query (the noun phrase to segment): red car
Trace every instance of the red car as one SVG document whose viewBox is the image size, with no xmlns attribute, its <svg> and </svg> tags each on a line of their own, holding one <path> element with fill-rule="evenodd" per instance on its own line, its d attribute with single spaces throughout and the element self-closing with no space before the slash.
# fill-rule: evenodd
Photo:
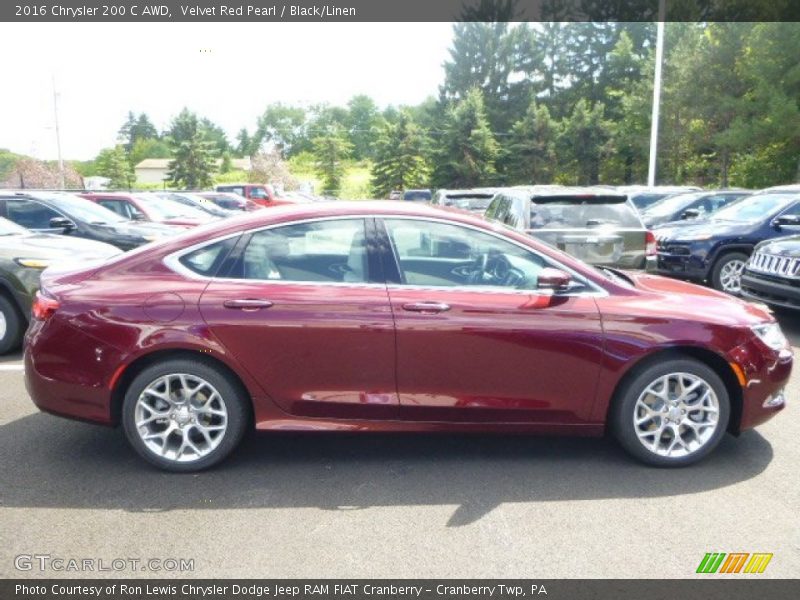
<svg viewBox="0 0 800 600">
<path fill-rule="evenodd" d="M 80 270 L 44 271 L 24 354 L 27 389 L 40 410 L 114 426 L 121 423 L 131 444 L 145 459 L 166 470 L 193 471 L 217 463 L 236 447 L 245 430 L 424 431 L 479 431 L 598 435 L 610 430 L 631 454 L 652 465 L 683 466 L 707 456 L 728 430 L 734 434 L 761 424 L 782 409 L 794 356 L 777 323 L 767 309 L 695 285 L 650 275 L 593 268 L 527 236 L 467 214 L 453 213 L 415 203 L 373 202 L 292 205 L 243 214 Z"/>
<path fill-rule="evenodd" d="M 252 201 L 261 206 L 266 207 L 271 207 L 286 204 L 295 203 L 296 201 L 281 196 L 277 194 L 271 185 L 257 184 L 221 184 L 216 186 L 215 191 L 231 193 L 235 194 Z"/>
<path fill-rule="evenodd" d="M 197 226 L 212 221 L 214 217 L 198 209 L 149 193 L 94 192 L 78 194 L 82 197 L 92 201 L 128 219 L 138 221 L 148 221 L 188 228 Z"/>
</svg>

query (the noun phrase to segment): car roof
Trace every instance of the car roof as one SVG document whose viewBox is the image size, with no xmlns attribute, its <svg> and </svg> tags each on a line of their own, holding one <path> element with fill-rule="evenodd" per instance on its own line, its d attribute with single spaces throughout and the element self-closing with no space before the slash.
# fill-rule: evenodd
<svg viewBox="0 0 800 600">
<path fill-rule="evenodd" d="M 541 185 L 543 186 L 518 186 L 508 189 L 525 195 L 531 198 L 535 198 L 569 196 L 598 196 L 615 197 L 621 199 L 626 198 L 626 194 L 620 192 L 612 189 L 593 187 L 576 187 Z"/>
</svg>

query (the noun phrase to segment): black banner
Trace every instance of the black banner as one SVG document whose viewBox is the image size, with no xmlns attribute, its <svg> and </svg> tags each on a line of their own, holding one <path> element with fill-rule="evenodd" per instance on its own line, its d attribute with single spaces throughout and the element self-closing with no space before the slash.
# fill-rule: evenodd
<svg viewBox="0 0 800 600">
<path fill-rule="evenodd" d="M 724 579 L 664 580 L 552 580 L 546 579 L 494 580 L 166 580 L 65 579 L 61 580 L 0 580 L 0 597 L 4 600 L 150 600 L 154 598 L 188 600 L 250 600 L 268 598 L 296 600 L 468 600 L 534 598 L 557 600 L 593 599 L 598 600 L 716 600 L 779 600 L 800 598 L 800 583 L 796 580 L 771 580 L 748 576 L 734 576 Z"/>
<path fill-rule="evenodd" d="M 796 0 L 663 0 L 663 7 L 660 0 L 292 0 L 151 0 L 3 0 L 0 4 L 0 21 L 38 22 L 327 22 L 529 21 L 655 21 L 662 18 L 667 21 L 800 21 L 800 3 Z"/>
</svg>

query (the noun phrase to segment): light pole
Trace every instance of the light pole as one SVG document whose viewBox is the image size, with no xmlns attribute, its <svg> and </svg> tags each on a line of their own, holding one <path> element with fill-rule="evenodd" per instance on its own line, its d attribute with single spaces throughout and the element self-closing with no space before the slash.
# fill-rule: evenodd
<svg viewBox="0 0 800 600">
<path fill-rule="evenodd" d="M 60 189 L 65 189 L 65 176 L 63 160 L 61 150 L 59 123 L 58 114 L 58 96 L 55 83 L 55 75 L 52 76 L 53 94 L 53 101 L 55 121 L 55 129 L 57 146 L 58 160 L 60 179 Z"/>
<path fill-rule="evenodd" d="M 651 130 L 649 156 L 648 181 L 648 186 L 654 186 L 656 177 L 656 169 L 660 104 L 662 71 L 664 36 L 666 10 L 665 5 L 667 0 L 659 0 L 656 47 L 653 99 L 651 122 Z"/>
</svg>

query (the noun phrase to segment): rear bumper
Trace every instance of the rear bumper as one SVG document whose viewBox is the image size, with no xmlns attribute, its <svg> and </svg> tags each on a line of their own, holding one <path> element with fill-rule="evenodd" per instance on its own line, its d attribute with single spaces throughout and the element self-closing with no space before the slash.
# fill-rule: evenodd
<svg viewBox="0 0 800 600">
<path fill-rule="evenodd" d="M 791 309 L 800 310 L 800 287 L 793 286 L 785 280 L 776 277 L 772 278 L 766 278 L 747 271 L 742 275 L 742 295 L 748 299 Z"/>
</svg>

